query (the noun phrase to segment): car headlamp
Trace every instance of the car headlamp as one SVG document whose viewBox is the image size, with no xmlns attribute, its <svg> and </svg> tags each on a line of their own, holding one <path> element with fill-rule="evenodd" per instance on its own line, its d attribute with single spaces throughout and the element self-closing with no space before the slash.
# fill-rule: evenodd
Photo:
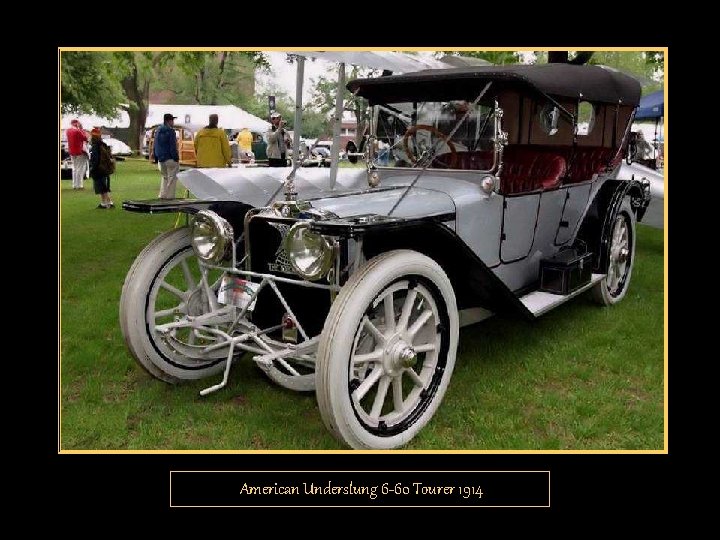
<svg viewBox="0 0 720 540">
<path fill-rule="evenodd" d="M 284 246 L 291 266 L 294 271 L 306 280 L 313 281 L 319 279 L 328 273 L 333 264 L 333 248 L 325 237 L 309 230 L 309 223 L 300 221 L 291 227 L 286 236 Z"/>
<path fill-rule="evenodd" d="M 202 261 L 209 264 L 217 264 L 223 260 L 230 258 L 233 244 L 234 232 L 232 226 L 223 218 L 213 211 L 207 210 L 202 210 L 195 214 L 191 232 L 191 243 L 197 257 Z"/>
</svg>

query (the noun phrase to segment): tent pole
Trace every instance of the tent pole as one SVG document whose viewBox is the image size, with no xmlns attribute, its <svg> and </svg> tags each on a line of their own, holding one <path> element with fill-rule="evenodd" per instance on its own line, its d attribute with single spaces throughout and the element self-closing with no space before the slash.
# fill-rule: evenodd
<svg viewBox="0 0 720 540">
<path fill-rule="evenodd" d="M 296 77 L 296 95 L 295 104 L 294 125 L 293 148 L 293 156 L 292 160 L 293 164 L 293 170 L 296 170 L 299 166 L 300 162 L 299 157 L 299 151 L 302 122 L 302 97 L 304 77 L 304 66 L 305 58 L 302 56 L 297 56 L 296 59 L 297 64 Z"/>
<path fill-rule="evenodd" d="M 336 100 L 335 115 L 333 127 L 333 144 L 331 150 L 331 161 L 330 184 L 330 189 L 333 190 L 335 186 L 337 175 L 337 171 L 339 163 L 339 154 L 340 134 L 344 105 L 343 100 L 343 96 L 345 84 L 345 63 L 341 62 L 339 66 L 338 81 L 336 95 Z"/>
</svg>

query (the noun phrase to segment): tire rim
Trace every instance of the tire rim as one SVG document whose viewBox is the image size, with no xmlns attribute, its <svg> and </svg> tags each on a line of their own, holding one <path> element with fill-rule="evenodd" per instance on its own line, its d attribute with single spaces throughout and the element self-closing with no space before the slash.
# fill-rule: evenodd
<svg viewBox="0 0 720 540">
<path fill-rule="evenodd" d="M 209 312 L 210 306 L 202 286 L 200 265 L 191 248 L 183 248 L 168 259 L 153 280 L 147 299 L 146 312 L 146 326 L 148 335 L 153 346 L 164 359 L 176 367 L 187 369 L 201 369 L 206 368 L 226 358 L 227 353 L 224 349 L 216 350 L 210 353 L 203 353 L 202 349 L 222 339 L 196 329 L 184 328 L 172 330 L 168 340 L 155 330 L 155 326 L 179 320 L 189 315 L 194 316 Z M 216 271 L 207 275 L 211 290 L 216 296 L 222 276 L 222 272 Z"/>
<path fill-rule="evenodd" d="M 606 285 L 609 293 L 612 297 L 616 297 L 620 295 L 625 287 L 627 279 L 632 263 L 632 238 L 627 216 L 623 212 L 617 216 L 614 223 L 609 254 L 609 261 Z"/>
<path fill-rule="evenodd" d="M 447 362 L 448 328 L 446 312 L 441 313 L 430 289 L 435 287 L 429 282 L 404 279 L 385 288 L 375 299 L 362 319 L 356 332 L 349 364 L 348 392 L 357 418 L 368 432 L 381 436 L 392 436 L 404 431 L 417 421 L 433 400 Z"/>
</svg>

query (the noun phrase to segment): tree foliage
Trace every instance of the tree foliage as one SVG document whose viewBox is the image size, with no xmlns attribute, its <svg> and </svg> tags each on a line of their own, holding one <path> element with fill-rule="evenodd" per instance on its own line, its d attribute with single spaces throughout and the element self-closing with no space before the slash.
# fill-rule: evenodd
<svg viewBox="0 0 720 540">
<path fill-rule="evenodd" d="M 256 68 L 269 69 L 269 64 L 266 55 L 258 51 L 233 52 L 229 51 L 213 51 L 209 52 L 184 52 L 176 53 L 175 60 L 164 75 L 153 82 L 152 90 L 170 90 L 174 93 L 173 102 L 179 104 L 198 104 L 215 105 L 236 104 L 242 99 L 253 93 L 254 72 Z"/>
<path fill-rule="evenodd" d="M 119 104 L 121 108 L 127 112 L 129 117 L 129 145 L 134 152 L 139 150 L 144 133 L 149 104 L 149 95 L 151 81 L 158 76 L 174 57 L 176 53 L 170 52 L 142 52 L 125 51 L 113 53 L 116 68 L 121 78 L 120 82 L 125 96 L 125 103 Z"/>
<path fill-rule="evenodd" d="M 435 56 L 441 57 L 446 55 L 453 56 L 473 57 L 485 60 L 493 64 L 502 65 L 519 63 L 521 58 L 518 52 L 514 51 L 442 51 Z"/>
<path fill-rule="evenodd" d="M 118 105 L 123 99 L 123 93 L 112 54 L 101 52 L 61 52 L 61 111 L 66 114 L 93 114 L 103 117 L 112 117 L 116 114 Z"/>
<path fill-rule="evenodd" d="M 337 88 L 337 69 L 332 69 L 327 74 L 311 80 L 313 87 L 312 96 L 309 105 L 316 110 L 326 118 L 328 114 L 334 114 L 335 108 Z M 344 111 L 352 111 L 357 120 L 356 143 L 359 147 L 367 126 L 367 101 L 352 94 L 347 88 L 343 88 Z M 380 75 L 379 71 L 351 65 L 346 67 L 346 81 L 362 77 L 374 77 Z M 326 127 L 327 135 L 332 135 L 332 124 L 329 120 Z"/>
</svg>

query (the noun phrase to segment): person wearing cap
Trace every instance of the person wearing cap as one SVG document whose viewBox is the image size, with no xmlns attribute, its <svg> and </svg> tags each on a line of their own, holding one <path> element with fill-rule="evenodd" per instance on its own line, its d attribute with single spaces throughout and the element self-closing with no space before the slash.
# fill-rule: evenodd
<svg viewBox="0 0 720 540">
<path fill-rule="evenodd" d="M 105 147 L 105 151 L 109 153 L 110 151 L 109 147 L 102 141 L 100 128 L 94 127 L 91 132 L 90 176 L 93 178 L 94 192 L 100 196 L 100 203 L 96 209 L 110 209 L 115 207 L 110 195 L 110 177 L 105 171 L 101 172 L 99 166 L 100 163 L 101 147 Z"/>
<path fill-rule="evenodd" d="M 292 140 L 284 127 L 284 123 L 280 114 L 276 112 L 271 114 L 271 128 L 267 133 L 268 144 L 267 149 L 268 163 L 270 167 L 283 167 L 287 166 L 286 153 L 288 147 L 292 145 Z"/>
<path fill-rule="evenodd" d="M 66 134 L 68 142 L 68 151 L 70 155 L 72 164 L 72 185 L 74 190 L 84 190 L 83 182 L 87 172 L 88 166 L 88 155 L 85 146 L 88 142 L 88 138 L 78 119 L 71 120 L 71 127 L 67 130 Z"/>
<path fill-rule="evenodd" d="M 179 158 L 175 131 L 173 127 L 175 116 L 167 112 L 164 116 L 164 123 L 156 129 L 153 147 L 153 161 L 160 163 L 162 178 L 158 198 L 165 199 L 174 199 L 176 195 L 176 188 L 177 176 L 179 169 Z"/>
<path fill-rule="evenodd" d="M 211 114 L 209 117 L 209 124 L 196 133 L 194 139 L 194 143 L 197 159 L 197 166 L 200 168 L 209 168 L 230 167 L 232 163 L 232 155 L 227 135 L 223 129 L 218 126 L 218 114 Z"/>
</svg>

